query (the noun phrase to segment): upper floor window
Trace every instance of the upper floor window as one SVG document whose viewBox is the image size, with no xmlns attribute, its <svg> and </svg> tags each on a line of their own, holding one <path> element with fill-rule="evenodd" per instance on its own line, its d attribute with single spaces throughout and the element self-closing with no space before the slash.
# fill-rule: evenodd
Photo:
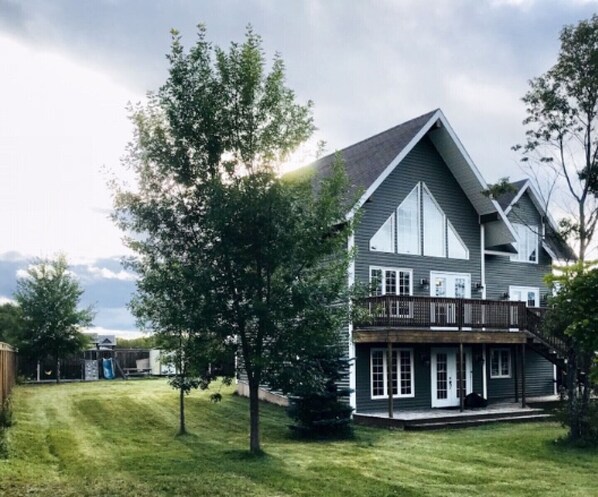
<svg viewBox="0 0 598 497">
<path fill-rule="evenodd" d="M 403 254 L 420 255 L 461 259 L 469 259 L 469 250 L 429 190 L 424 183 L 418 183 L 398 207 L 396 213 L 390 216 L 384 224 L 370 240 L 370 250 L 390 252 L 394 252 L 394 228 L 396 216 L 397 252 Z"/>
<path fill-rule="evenodd" d="M 538 261 L 538 226 L 529 226 L 524 224 L 514 223 L 512 224 L 516 234 L 516 238 L 515 247 L 518 253 L 511 256 L 511 260 L 520 262 L 537 263 Z"/>
<path fill-rule="evenodd" d="M 370 250 L 374 251 L 389 252 L 395 252 L 394 245 L 395 217 L 393 213 L 370 240 Z"/>
<path fill-rule="evenodd" d="M 420 205 L 419 185 L 417 185 L 399 206 L 397 210 L 398 226 L 398 252 L 406 254 L 420 254 L 420 223 L 419 219 Z"/>
</svg>

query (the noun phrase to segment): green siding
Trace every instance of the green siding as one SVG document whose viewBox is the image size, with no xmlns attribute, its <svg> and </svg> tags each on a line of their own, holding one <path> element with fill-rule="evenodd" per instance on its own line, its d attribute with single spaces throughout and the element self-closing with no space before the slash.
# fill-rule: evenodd
<svg viewBox="0 0 598 497">
<path fill-rule="evenodd" d="M 421 344 L 401 344 L 394 347 L 413 349 L 414 357 L 414 374 L 415 398 L 394 398 L 393 403 L 395 411 L 431 408 L 431 373 L 430 358 L 432 346 Z M 370 352 L 372 348 L 386 348 L 386 343 L 378 344 L 358 344 L 356 348 L 356 387 L 357 412 L 364 413 L 368 412 L 385 411 L 388 407 L 388 399 L 371 399 Z M 482 394 L 482 368 L 480 360 L 481 354 L 481 346 L 472 346 L 473 392 Z M 442 347 L 454 347 L 456 350 L 458 346 L 449 344 Z"/>
<path fill-rule="evenodd" d="M 375 265 L 413 269 L 413 295 L 429 295 L 429 289 L 422 288 L 419 283 L 422 278 L 430 279 L 430 271 L 437 271 L 470 273 L 472 287 L 481 280 L 480 228 L 478 215 L 465 194 L 429 139 L 424 137 L 413 149 L 380 186 L 362 208 L 362 217 L 355 234 L 355 241 L 357 252 L 355 263 L 356 267 L 356 281 L 364 283 L 369 282 L 369 265 Z M 420 181 L 424 182 L 470 251 L 468 260 L 369 251 L 369 240 Z M 472 289 L 471 294 L 472 298 L 481 298 L 481 292 Z"/>
<path fill-rule="evenodd" d="M 525 363 L 526 396 L 542 396 L 554 394 L 554 388 L 553 375 L 554 367 L 552 363 L 532 350 L 527 349 Z M 511 348 L 511 369 L 512 373 L 511 378 L 496 378 L 494 379 L 490 377 L 490 360 L 492 347 L 488 347 L 487 375 L 488 381 L 488 396 L 489 400 L 513 399 L 515 395 L 514 371 L 515 349 Z M 521 393 L 521 376 L 519 372 L 518 385 L 519 396 Z"/>
<path fill-rule="evenodd" d="M 540 247 L 538 264 L 523 262 L 511 261 L 510 257 L 487 255 L 485 260 L 487 299 L 501 299 L 503 295 L 509 291 L 509 285 L 539 287 L 541 300 L 549 292 L 544 280 L 545 275 L 550 273 L 552 260 L 545 250 Z M 526 192 L 508 214 L 509 221 L 518 223 L 541 226 L 541 217 Z"/>
</svg>

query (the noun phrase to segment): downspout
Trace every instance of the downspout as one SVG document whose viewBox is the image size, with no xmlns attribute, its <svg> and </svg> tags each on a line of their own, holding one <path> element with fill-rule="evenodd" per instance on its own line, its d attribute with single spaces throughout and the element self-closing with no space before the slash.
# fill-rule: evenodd
<svg viewBox="0 0 598 497">
<path fill-rule="evenodd" d="M 351 391 L 349 401 L 350 399 L 350 406 L 356 411 L 356 352 L 352 334 L 353 332 L 353 326 L 351 318 L 348 324 L 348 356 L 350 361 L 349 372 L 349 387 Z M 348 272 L 348 284 L 350 289 L 355 283 L 355 260 L 352 258 L 349 265 Z M 354 232 L 350 234 L 348 241 L 348 249 L 349 253 L 354 250 L 355 242 Z M 350 301 L 348 305 L 352 305 Z"/>
<path fill-rule="evenodd" d="M 485 226 L 482 224 L 480 224 L 480 243 L 481 265 L 481 275 L 482 295 L 482 299 L 486 300 L 487 296 L 486 284 L 485 271 Z"/>
</svg>

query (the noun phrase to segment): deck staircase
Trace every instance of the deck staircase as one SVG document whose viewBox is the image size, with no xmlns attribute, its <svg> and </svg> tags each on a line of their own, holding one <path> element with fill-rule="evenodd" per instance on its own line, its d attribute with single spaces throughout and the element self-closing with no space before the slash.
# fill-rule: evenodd
<svg viewBox="0 0 598 497">
<path fill-rule="evenodd" d="M 560 338 L 544 333 L 541 328 L 541 325 L 544 309 L 534 308 L 528 308 L 526 312 L 526 320 L 527 324 L 526 329 L 529 337 L 528 346 L 536 352 L 563 370 L 566 370 L 567 356 L 567 346 Z"/>
</svg>

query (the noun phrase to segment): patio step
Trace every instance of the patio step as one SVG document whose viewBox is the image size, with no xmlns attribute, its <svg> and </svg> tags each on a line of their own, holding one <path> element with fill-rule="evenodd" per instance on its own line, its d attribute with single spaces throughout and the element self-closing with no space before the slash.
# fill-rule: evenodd
<svg viewBox="0 0 598 497">
<path fill-rule="evenodd" d="M 462 428 L 478 426 L 501 422 L 507 422 L 511 423 L 518 422 L 527 422 L 548 421 L 553 419 L 553 415 L 545 413 L 518 413 L 504 413 L 493 415 L 485 415 L 454 418 L 456 417 L 436 419 L 404 421 L 404 430 L 414 431 L 433 430 L 455 428 Z"/>
</svg>

